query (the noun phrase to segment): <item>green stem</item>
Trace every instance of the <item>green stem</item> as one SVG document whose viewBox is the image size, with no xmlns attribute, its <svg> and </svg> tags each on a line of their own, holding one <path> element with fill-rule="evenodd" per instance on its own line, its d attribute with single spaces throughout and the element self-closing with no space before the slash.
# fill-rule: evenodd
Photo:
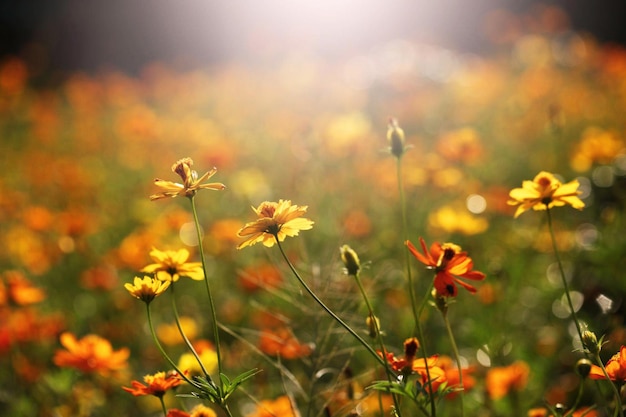
<svg viewBox="0 0 626 417">
<path fill-rule="evenodd" d="M 458 349 L 451 327 L 447 313 L 447 311 L 441 311 L 445 325 L 448 336 L 450 340 L 451 345 L 455 361 L 456 361 L 459 375 L 459 383 L 461 391 L 460 394 L 461 411 L 460 415 L 463 417 L 464 415 L 464 390 L 463 379 L 462 366 Z"/>
<path fill-rule="evenodd" d="M 581 346 L 585 346 L 584 345 L 581 326 L 577 317 L 570 294 L 569 286 L 567 281 L 557 246 L 554 232 L 552 223 L 551 212 L 549 208 L 545 211 L 547 212 L 548 225 L 551 237 L 553 248 L 559 269 L 560 273 L 566 296 L 573 320 L 574 320 L 579 337 L 580 338 Z"/>
<path fill-rule="evenodd" d="M 207 381 L 211 381 L 211 378 L 194 347 L 184 331 L 180 322 L 180 317 L 178 311 L 174 293 L 174 282 L 171 282 L 170 289 L 171 289 L 171 293 L 172 309 L 174 314 L 175 322 L 180 334 L 188 348 L 191 352 L 195 358 L 199 365 L 207 380 Z"/>
<path fill-rule="evenodd" d="M 603 372 L 604 376 L 610 384 L 614 393 L 616 401 L 616 406 L 614 412 L 614 417 L 618 416 L 624 417 L 622 406 L 620 393 L 618 388 L 615 383 L 611 380 L 601 359 L 598 352 L 594 356 L 595 361 L 598 363 Z"/>
<path fill-rule="evenodd" d="M 385 356 L 386 350 L 381 331 L 380 331 L 376 317 L 369 299 L 360 279 L 360 274 L 358 271 L 353 275 L 367 307 L 370 319 L 375 331 L 377 340 L 380 346 L 381 351 Z M 388 382 L 392 382 L 396 377 L 389 365 L 385 360 L 385 370 Z M 401 412 L 398 399 L 396 394 L 392 394 L 397 417 L 401 417 Z"/>
<path fill-rule="evenodd" d="M 210 286 L 209 279 L 207 273 L 206 262 L 202 242 L 201 230 L 194 198 L 194 196 L 189 197 L 191 204 L 194 221 L 197 234 L 198 245 L 204 276 L 204 280 L 209 301 L 209 308 L 211 313 L 213 333 L 215 345 L 218 369 L 219 375 L 223 375 L 220 342 L 217 317 L 215 305 Z M 220 386 L 223 388 L 222 378 L 220 376 Z"/>
<path fill-rule="evenodd" d="M 425 365 L 428 383 L 431 392 L 430 399 L 431 417 L 436 417 L 436 409 L 434 396 L 432 392 L 432 386 L 428 361 L 428 356 L 426 347 L 426 343 L 420 321 L 420 315 L 430 291 L 426 293 L 419 311 L 417 305 L 413 281 L 410 264 L 410 255 L 408 250 L 404 250 L 405 254 L 405 261 L 407 274 L 408 290 L 410 296 L 411 306 L 413 316 L 415 325 L 421 345 L 421 350 Z M 396 160 L 398 187 L 400 203 L 404 241 L 408 241 L 408 224 L 404 188 L 402 178 L 402 172 L 401 155 Z"/>
<path fill-rule="evenodd" d="M 148 303 L 146 303 L 147 315 L 149 327 L 155 344 L 162 355 L 168 362 L 185 381 L 194 387 L 199 388 L 197 384 L 188 378 L 177 366 L 165 351 L 162 346 L 157 337 L 153 325 L 152 317 L 150 308 Z"/>
<path fill-rule="evenodd" d="M 387 365 L 386 361 L 360 336 L 328 307 L 323 302 L 306 283 L 297 271 L 286 255 L 278 238 L 277 235 L 274 235 L 278 246 L 282 255 L 292 272 L 303 287 L 310 296 L 336 321 L 364 346 L 369 353 L 383 366 L 386 367 Z"/>
<path fill-rule="evenodd" d="M 164 413 L 164 417 L 167 417 L 167 409 L 165 405 L 165 403 L 163 399 L 163 397 L 162 395 L 158 397 L 160 401 L 163 413 Z"/>
</svg>

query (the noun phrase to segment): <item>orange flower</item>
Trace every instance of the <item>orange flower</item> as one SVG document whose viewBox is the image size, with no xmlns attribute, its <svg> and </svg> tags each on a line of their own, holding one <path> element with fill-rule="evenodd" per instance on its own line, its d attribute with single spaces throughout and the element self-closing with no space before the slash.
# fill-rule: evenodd
<svg viewBox="0 0 626 417">
<path fill-rule="evenodd" d="M 283 358 L 288 359 L 294 359 L 310 355 L 312 350 L 310 346 L 300 343 L 290 330 L 284 327 L 271 331 L 273 330 L 263 330 L 259 338 L 259 349 L 269 355 L 279 355 Z"/>
<path fill-rule="evenodd" d="M 440 385 L 446 381 L 446 373 L 441 367 L 437 366 L 438 356 L 434 355 L 424 360 L 424 358 L 416 358 L 416 352 L 419 347 L 419 343 L 416 338 L 410 338 L 404 341 L 404 357 L 400 358 L 396 357 L 393 353 L 386 352 L 384 356 L 378 351 L 379 355 L 384 357 L 394 371 L 402 373 L 415 373 L 421 376 L 421 382 L 424 386 L 428 385 L 429 376 L 432 386 L 432 391 L 436 391 Z"/>
<path fill-rule="evenodd" d="M 66 332 L 60 335 L 60 342 L 67 350 L 57 350 L 54 356 L 53 361 L 57 366 L 75 368 L 86 373 L 97 373 L 105 376 L 124 369 L 127 367 L 127 362 L 130 352 L 128 348 L 124 348 L 114 351 L 109 341 L 97 335 L 91 334 L 86 336 L 79 340 L 72 333 Z"/>
<path fill-rule="evenodd" d="M 176 282 L 181 276 L 185 276 L 195 280 L 200 280 L 204 279 L 204 274 L 201 263 L 197 262 L 187 262 L 190 255 L 188 250 L 182 249 L 175 251 L 167 250 L 163 251 L 153 248 L 149 255 L 155 262 L 144 267 L 140 272 L 149 273 L 155 273 L 158 280 L 165 281 L 169 281 Z"/>
<path fill-rule="evenodd" d="M 606 363 L 605 368 L 610 380 L 623 382 L 626 381 L 626 346 L 621 346 L 620 352 L 616 354 Z M 595 379 L 605 379 L 605 376 L 600 366 L 592 365 L 589 375 L 590 378 Z"/>
<path fill-rule="evenodd" d="M 266 288 L 276 288 L 280 286 L 283 280 L 280 270 L 271 264 L 262 264 L 249 267 L 238 273 L 238 285 L 244 290 L 251 293 Z"/>
<path fill-rule="evenodd" d="M 462 252 L 460 247 L 454 244 L 448 243 L 433 243 L 429 251 L 424 240 L 420 236 L 420 243 L 424 254 L 419 252 L 409 240 L 405 242 L 409 250 L 416 258 L 430 269 L 434 269 L 436 273 L 434 280 L 434 287 L 439 295 L 456 297 L 457 293 L 456 283 L 460 285 L 472 293 L 477 292 L 474 287 L 459 279 L 459 277 L 474 280 L 483 280 L 486 276 L 481 272 L 472 270 L 473 266 L 473 262 L 466 252 Z"/>
<path fill-rule="evenodd" d="M 131 381 L 132 388 L 123 387 L 121 388 L 135 396 L 153 395 L 157 397 L 162 397 L 167 391 L 176 387 L 182 384 L 183 380 L 176 371 L 166 373 L 164 372 L 158 372 L 153 375 L 145 375 L 144 378 L 145 385 L 138 381 Z"/>
<path fill-rule="evenodd" d="M 21 272 L 15 271 L 6 271 L 5 274 L 8 286 L 7 294 L 10 301 L 18 305 L 25 305 L 38 303 L 45 299 L 46 296 L 43 290 L 32 285 L 32 284 Z"/>
<path fill-rule="evenodd" d="M 512 199 L 508 201 L 508 205 L 519 205 L 514 216 L 516 218 L 524 212 L 532 208 L 534 210 L 544 210 L 569 204 L 574 208 L 580 210 L 585 207 L 584 202 L 578 197 L 581 193 L 578 189 L 579 185 L 578 181 L 574 180 L 563 185 L 553 174 L 543 171 L 536 175 L 533 181 L 523 181 L 522 188 L 516 188 L 510 191 L 509 196 Z"/>
<path fill-rule="evenodd" d="M 572 417 L 598 417 L 598 411 L 588 408 L 582 408 L 575 411 L 571 414 Z M 528 411 L 528 417 L 553 417 L 546 408 L 535 408 Z M 567 415 L 571 415 L 568 412 Z"/>
<path fill-rule="evenodd" d="M 447 356 L 441 356 L 436 364 L 444 370 L 446 376 L 447 386 L 453 389 L 460 389 L 460 380 L 458 368 L 453 362 L 451 358 Z M 463 383 L 462 390 L 466 392 L 475 386 L 476 382 L 472 374 L 475 370 L 473 366 L 466 368 L 462 368 Z M 456 395 L 456 391 L 452 391 L 447 397 L 453 397 Z"/>
<path fill-rule="evenodd" d="M 279 203 L 266 201 L 262 203 L 256 208 L 252 207 L 258 217 L 256 221 L 248 223 L 237 232 L 238 237 L 246 237 L 248 238 L 236 247 L 239 249 L 261 242 L 267 247 L 271 247 L 275 244 L 276 240 L 283 241 L 286 237 L 297 236 L 300 230 L 307 230 L 311 229 L 314 222 L 308 219 L 302 217 L 309 206 L 302 206 L 292 205 L 290 200 L 281 200 L 277 201 Z"/>
<path fill-rule="evenodd" d="M 298 414 L 294 411 L 292 403 L 288 396 L 281 396 L 274 400 L 263 400 L 258 403 L 255 411 L 247 415 L 246 417 L 296 417 Z"/>
<path fill-rule="evenodd" d="M 143 279 L 135 276 L 133 284 L 127 283 L 124 286 L 129 293 L 134 297 L 146 303 L 149 303 L 169 288 L 171 282 L 167 281 L 163 281 L 147 276 L 146 275 Z"/>
<path fill-rule="evenodd" d="M 512 389 L 519 391 L 523 389 L 527 384 L 530 368 L 525 362 L 518 361 L 508 366 L 502 367 L 494 367 L 488 370 L 486 377 L 486 388 L 490 398 L 495 400 L 503 397 L 509 393 Z"/>
<path fill-rule="evenodd" d="M 190 197 L 194 196 L 197 190 L 203 189 L 222 190 L 226 188 L 224 184 L 220 183 L 211 183 L 203 184 L 201 183 L 210 178 L 217 172 L 216 167 L 199 178 L 197 172 L 192 170 L 193 161 L 189 158 L 183 158 L 176 162 L 171 169 L 180 176 L 183 181 L 183 184 L 162 180 L 157 178 L 154 182 L 156 186 L 164 190 L 159 193 L 151 195 L 150 200 L 156 200 L 166 198 L 173 198 L 177 196 L 183 196 Z"/>
</svg>

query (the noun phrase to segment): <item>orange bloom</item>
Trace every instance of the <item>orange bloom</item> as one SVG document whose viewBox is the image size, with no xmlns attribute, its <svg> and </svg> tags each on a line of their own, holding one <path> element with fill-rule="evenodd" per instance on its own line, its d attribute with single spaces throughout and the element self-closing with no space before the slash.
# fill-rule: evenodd
<svg viewBox="0 0 626 417">
<path fill-rule="evenodd" d="M 621 346 L 620 352 L 616 354 L 606 363 L 605 368 L 610 380 L 623 382 L 626 381 L 626 346 Z M 591 379 L 605 379 L 605 375 L 600 367 L 593 364 L 589 376 Z"/>
<path fill-rule="evenodd" d="M 454 389 L 460 389 L 460 378 L 458 368 L 453 362 L 451 358 L 447 356 L 441 356 L 436 364 L 444 370 L 446 376 L 447 386 Z M 461 370 L 463 378 L 463 384 L 462 388 L 465 393 L 476 385 L 476 381 L 472 375 L 475 370 L 474 366 L 473 367 L 463 368 Z M 456 394 L 455 390 L 448 395 L 448 397 L 454 397 Z"/>
<path fill-rule="evenodd" d="M 124 369 L 127 367 L 127 362 L 130 352 L 128 348 L 124 348 L 114 351 L 110 342 L 102 337 L 92 334 L 86 336 L 79 340 L 72 333 L 66 332 L 60 335 L 60 342 L 67 350 L 57 350 L 54 356 L 53 361 L 57 366 L 75 368 L 86 373 L 97 373 L 105 376 Z"/>
<path fill-rule="evenodd" d="M 21 272 L 15 271 L 6 271 L 5 274 L 8 286 L 7 292 L 8 300 L 18 305 L 36 304 L 44 300 L 46 296 L 43 290 L 34 286 Z"/>
<path fill-rule="evenodd" d="M 297 415 L 288 396 L 281 396 L 274 400 L 263 400 L 258 403 L 255 411 L 247 415 L 246 417 L 296 417 Z"/>
<path fill-rule="evenodd" d="M 277 240 L 282 242 L 287 237 L 297 236 L 300 230 L 307 230 L 311 229 L 314 222 L 308 219 L 302 217 L 309 206 L 302 206 L 292 205 L 290 200 L 281 200 L 277 202 L 279 203 L 266 201 L 262 203 L 256 208 L 252 207 L 258 218 L 256 221 L 248 223 L 237 232 L 238 237 L 246 237 L 246 240 L 239 244 L 236 248 L 240 249 L 261 242 L 267 247 L 272 247 Z"/>
<path fill-rule="evenodd" d="M 238 283 L 241 288 L 247 292 L 255 292 L 262 289 L 269 288 L 276 288 L 280 286 L 283 280 L 280 270 L 271 264 L 262 264 L 260 265 L 255 265 L 247 268 L 238 274 Z"/>
<path fill-rule="evenodd" d="M 472 270 L 473 266 L 473 262 L 466 252 L 462 252 L 459 246 L 449 243 L 441 244 L 437 242 L 432 244 L 430 250 L 427 249 L 425 241 L 420 237 L 420 243 L 423 251 L 422 255 L 409 240 L 405 242 L 409 250 L 416 258 L 430 269 L 434 269 L 436 274 L 434 280 L 434 286 L 438 294 L 442 296 L 447 296 L 456 297 L 458 291 L 456 285 L 457 283 L 472 293 L 476 292 L 476 288 L 460 279 L 464 278 L 472 280 L 484 280 L 485 274 L 481 272 Z"/>
<path fill-rule="evenodd" d="M 531 368 L 524 362 L 518 361 L 508 366 L 502 367 L 494 367 L 488 370 L 486 377 L 486 388 L 490 398 L 495 400 L 503 397 L 506 395 L 513 389 L 520 391 L 526 386 Z"/>
<path fill-rule="evenodd" d="M 271 330 L 263 330 L 259 338 L 259 349 L 269 355 L 278 355 L 285 359 L 293 359 L 309 356 L 312 350 L 310 346 L 305 344 L 301 344 L 289 329 L 283 327 L 273 331 Z"/>
<path fill-rule="evenodd" d="M 181 249 L 177 251 L 173 251 L 169 250 L 163 251 L 153 248 L 149 255 L 155 262 L 144 267 L 140 272 L 149 273 L 154 273 L 157 279 L 164 281 L 170 281 L 174 282 L 178 281 L 181 276 L 185 276 L 195 280 L 204 280 L 204 274 L 201 262 L 187 262 L 190 255 L 189 251 L 185 249 Z"/>
<path fill-rule="evenodd" d="M 156 186 L 164 190 L 159 193 L 151 195 L 150 200 L 156 200 L 166 198 L 173 198 L 177 196 L 183 196 L 190 197 L 194 196 L 197 190 L 203 189 L 222 190 L 226 188 L 224 184 L 220 183 L 213 183 L 201 184 L 206 180 L 212 177 L 218 170 L 215 168 L 198 178 L 197 172 L 192 170 L 193 161 L 189 158 L 183 158 L 176 162 L 171 169 L 180 176 L 183 181 L 183 184 L 162 180 L 157 178 L 154 182 Z"/>
<path fill-rule="evenodd" d="M 511 198 L 508 202 L 509 205 L 519 205 L 514 216 L 516 218 L 524 212 L 532 208 L 534 210 L 544 210 L 569 204 L 574 208 L 580 210 L 585 207 L 584 202 L 578 197 L 581 193 L 578 189 L 579 185 L 578 181 L 574 180 L 563 185 L 552 173 L 542 171 L 531 181 L 523 181 L 522 188 L 516 188 L 510 191 L 509 196 Z"/>
<path fill-rule="evenodd" d="M 123 387 L 121 388 L 135 396 L 153 395 L 157 397 L 162 397 L 167 391 L 176 387 L 182 384 L 183 380 L 176 371 L 166 373 L 164 372 L 158 372 L 153 375 L 145 375 L 144 378 L 145 385 L 138 381 L 131 381 L 132 388 Z"/>
<path fill-rule="evenodd" d="M 432 386 L 432 391 L 436 391 L 440 385 L 446 381 L 446 373 L 441 367 L 437 366 L 438 356 L 434 355 L 424 360 L 424 358 L 416 358 L 416 352 L 420 345 L 414 337 L 406 340 L 404 344 L 405 350 L 404 357 L 400 358 L 396 357 L 393 353 L 386 352 L 384 357 L 394 371 L 402 373 L 409 371 L 420 375 L 421 382 L 424 386 L 428 385 L 429 376 Z M 383 356 L 379 350 L 378 355 Z"/>
<path fill-rule="evenodd" d="M 589 408 L 582 408 L 575 411 L 570 415 L 573 417 L 596 417 L 599 415 L 597 411 Z M 553 417 L 546 408 L 535 408 L 528 411 L 528 417 Z"/>
</svg>

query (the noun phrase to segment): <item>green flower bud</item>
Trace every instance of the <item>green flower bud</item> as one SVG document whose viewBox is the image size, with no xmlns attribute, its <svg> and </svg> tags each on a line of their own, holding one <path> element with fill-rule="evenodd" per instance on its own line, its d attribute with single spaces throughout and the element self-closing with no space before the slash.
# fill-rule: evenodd
<svg viewBox="0 0 626 417">
<path fill-rule="evenodd" d="M 589 360 L 585 358 L 578 360 L 575 366 L 576 373 L 583 378 L 586 378 L 589 374 L 591 370 L 592 366 L 592 362 Z"/>
<path fill-rule="evenodd" d="M 340 247 L 341 258 L 343 262 L 346 269 L 348 275 L 356 276 L 360 269 L 360 263 L 359 258 L 356 252 L 347 245 L 344 245 Z"/>
</svg>

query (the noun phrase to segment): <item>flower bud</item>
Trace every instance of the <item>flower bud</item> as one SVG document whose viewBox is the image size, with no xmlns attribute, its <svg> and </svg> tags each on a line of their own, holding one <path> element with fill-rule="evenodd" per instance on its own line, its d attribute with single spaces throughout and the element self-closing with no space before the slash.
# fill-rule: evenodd
<svg viewBox="0 0 626 417">
<path fill-rule="evenodd" d="M 366 319 L 366 324 L 368 328 L 368 335 L 373 339 L 375 339 L 381 331 L 380 330 L 380 322 L 378 318 L 372 315 L 369 315 Z"/>
<path fill-rule="evenodd" d="M 589 330 L 585 330 L 582 334 L 582 341 L 584 348 L 592 354 L 598 354 L 601 349 L 601 343 L 599 343 L 597 338 L 595 334 Z"/>
<path fill-rule="evenodd" d="M 389 149 L 391 154 L 399 158 L 404 154 L 406 150 L 405 145 L 405 137 L 403 129 L 400 128 L 396 119 L 392 118 L 389 121 L 387 134 L 387 138 L 389 143 Z"/>
<path fill-rule="evenodd" d="M 347 245 L 344 245 L 340 247 L 341 258 L 343 262 L 346 269 L 348 275 L 356 276 L 360 269 L 360 263 L 359 258 L 356 252 Z"/>
<path fill-rule="evenodd" d="M 575 366 L 576 373 L 584 379 L 588 376 L 591 370 L 592 366 L 592 362 L 585 358 L 581 358 L 583 359 L 578 360 Z"/>
<path fill-rule="evenodd" d="M 407 363 L 412 364 L 418 350 L 420 346 L 418 339 L 414 337 L 406 339 L 404 343 L 404 352 Z"/>
</svg>

